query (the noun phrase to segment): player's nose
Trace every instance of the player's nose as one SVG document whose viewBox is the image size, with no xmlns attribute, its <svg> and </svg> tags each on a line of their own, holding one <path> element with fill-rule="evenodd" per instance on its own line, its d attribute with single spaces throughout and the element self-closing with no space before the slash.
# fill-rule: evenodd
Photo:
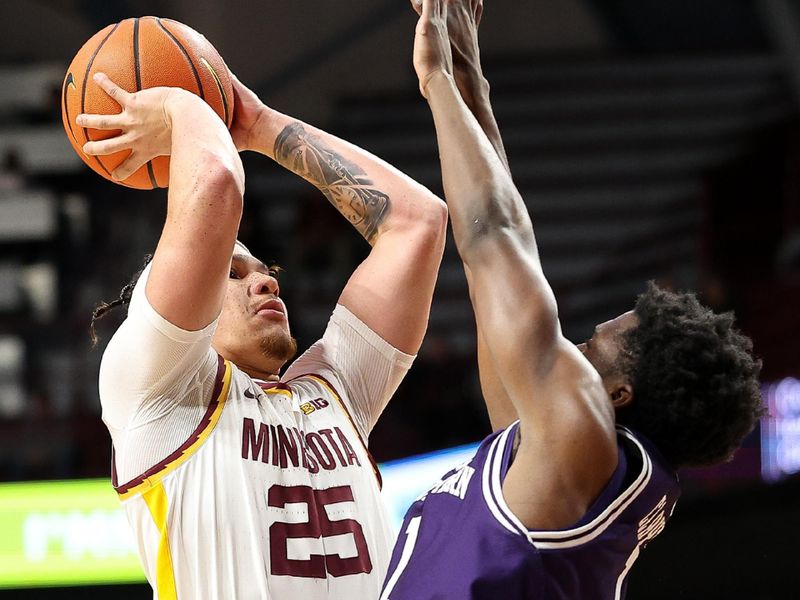
<svg viewBox="0 0 800 600">
<path fill-rule="evenodd" d="M 249 284 L 249 290 L 251 295 L 261 295 L 270 294 L 278 296 L 280 292 L 278 283 L 276 279 L 270 275 L 258 272 L 256 272 L 251 275 L 251 280 Z"/>
</svg>

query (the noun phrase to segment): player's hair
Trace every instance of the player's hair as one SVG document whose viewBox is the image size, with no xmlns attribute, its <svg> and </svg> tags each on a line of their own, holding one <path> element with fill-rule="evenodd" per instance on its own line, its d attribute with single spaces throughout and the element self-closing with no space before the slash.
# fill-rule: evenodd
<svg viewBox="0 0 800 600">
<path fill-rule="evenodd" d="M 96 322 L 117 307 L 129 304 L 135 286 L 144 270 L 152 259 L 152 254 L 147 254 L 144 258 L 142 266 L 132 277 L 130 281 L 121 289 L 118 297 L 110 302 L 103 302 L 96 307 L 93 311 L 90 326 L 90 335 L 92 343 L 92 347 L 96 346 L 99 339 L 96 330 Z"/>
<path fill-rule="evenodd" d="M 752 341 L 733 327 L 733 313 L 717 314 L 701 305 L 693 293 L 676 293 L 661 289 L 651 281 L 645 292 L 639 296 L 634 310 L 639 325 L 622 334 L 620 368 L 630 379 L 634 391 L 632 403 L 617 411 L 617 422 L 642 433 L 651 440 L 675 467 L 708 465 L 728 460 L 765 411 L 758 384 L 761 362 L 752 356 Z"/>
</svg>

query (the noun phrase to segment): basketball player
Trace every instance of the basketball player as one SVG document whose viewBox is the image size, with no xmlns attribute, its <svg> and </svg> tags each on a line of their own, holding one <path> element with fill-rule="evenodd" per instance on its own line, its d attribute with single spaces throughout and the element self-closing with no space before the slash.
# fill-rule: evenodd
<svg viewBox="0 0 800 600">
<path fill-rule="evenodd" d="M 480 67 L 476 29 L 482 12 L 481 0 L 422 0 L 413 57 L 421 92 L 430 105 L 437 132 L 445 190 L 457 245 L 465 266 L 478 328 L 480 376 L 495 433 L 483 441 L 472 460 L 452 471 L 410 507 L 396 545 L 381 598 L 385 600 L 474 599 L 610 600 L 624 597 L 628 573 L 642 548 L 662 530 L 678 499 L 677 467 L 709 464 L 728 459 L 762 413 L 757 380 L 760 365 L 750 356 L 751 342 L 732 328 L 731 315 L 714 315 L 689 294 L 675 294 L 650 286 L 631 311 L 598 326 L 590 340 L 576 347 L 562 336 L 554 295 L 543 274 L 529 213 L 512 181 Z"/>
<path fill-rule="evenodd" d="M 100 366 L 100 390 L 104 419 L 114 441 L 114 484 L 132 525 L 145 572 L 157 598 L 228 599 L 303 598 L 377 598 L 387 567 L 393 539 L 379 494 L 380 478 L 366 446 L 368 434 L 408 368 L 423 339 L 446 230 L 446 205 L 422 186 L 363 150 L 266 107 L 236 80 L 235 122 L 230 133 L 217 115 L 197 96 L 176 88 L 153 88 L 129 94 L 100 73 L 93 81 L 122 107 L 119 115 L 81 115 L 80 126 L 120 132 L 107 140 L 88 142 L 83 151 L 96 156 L 128 149 L 132 154 L 113 174 L 122 180 L 155 156 L 171 154 L 167 217 L 154 256 L 133 289 L 126 318 L 109 343 Z M 370 254 L 349 278 L 322 338 L 280 375 L 296 351 L 276 273 L 236 240 L 243 205 L 244 175 L 238 151 L 248 149 L 265 154 L 317 186 L 373 247 Z"/>
</svg>

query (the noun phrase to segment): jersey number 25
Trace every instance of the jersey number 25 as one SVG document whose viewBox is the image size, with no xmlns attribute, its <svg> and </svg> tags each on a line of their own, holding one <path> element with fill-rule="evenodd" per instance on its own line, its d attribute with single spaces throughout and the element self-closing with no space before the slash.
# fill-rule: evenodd
<svg viewBox="0 0 800 600">
<path fill-rule="evenodd" d="M 275 484 L 268 489 L 268 506 L 284 509 L 287 504 L 306 504 L 308 521 L 296 523 L 276 522 L 269 527 L 270 540 L 271 574 L 299 577 L 324 578 L 329 574 L 333 577 L 371 572 L 372 566 L 366 541 L 361 524 L 352 519 L 330 520 L 324 506 L 344 502 L 353 502 L 354 498 L 350 486 L 338 486 L 320 490 L 305 486 L 283 486 Z M 354 557 L 341 558 L 339 554 L 310 554 L 308 559 L 289 558 L 288 539 L 320 539 L 352 533 L 357 553 Z"/>
</svg>

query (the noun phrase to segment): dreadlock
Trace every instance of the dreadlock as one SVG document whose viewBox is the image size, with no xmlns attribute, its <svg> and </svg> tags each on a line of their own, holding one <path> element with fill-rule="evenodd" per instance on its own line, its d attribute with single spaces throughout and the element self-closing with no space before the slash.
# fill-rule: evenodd
<svg viewBox="0 0 800 600">
<path fill-rule="evenodd" d="M 102 302 L 93 310 L 90 325 L 90 335 L 92 343 L 92 348 L 96 346 L 99 340 L 96 331 L 96 322 L 104 317 L 111 311 L 117 307 L 129 304 L 135 286 L 144 270 L 152 259 L 152 254 L 147 254 L 144 258 L 142 266 L 132 277 L 130 281 L 121 289 L 118 297 L 110 302 Z"/>
<path fill-rule="evenodd" d="M 638 299 L 634 311 L 640 324 L 624 333 L 620 366 L 630 379 L 634 392 L 634 401 L 617 412 L 617 421 L 638 431 L 651 440 L 675 467 L 708 465 L 728 460 L 765 412 L 758 383 L 761 362 L 752 356 L 752 341 L 733 327 L 733 313 L 716 314 L 700 304 L 694 294 L 670 292 L 659 288 L 652 282 Z"/>
</svg>

